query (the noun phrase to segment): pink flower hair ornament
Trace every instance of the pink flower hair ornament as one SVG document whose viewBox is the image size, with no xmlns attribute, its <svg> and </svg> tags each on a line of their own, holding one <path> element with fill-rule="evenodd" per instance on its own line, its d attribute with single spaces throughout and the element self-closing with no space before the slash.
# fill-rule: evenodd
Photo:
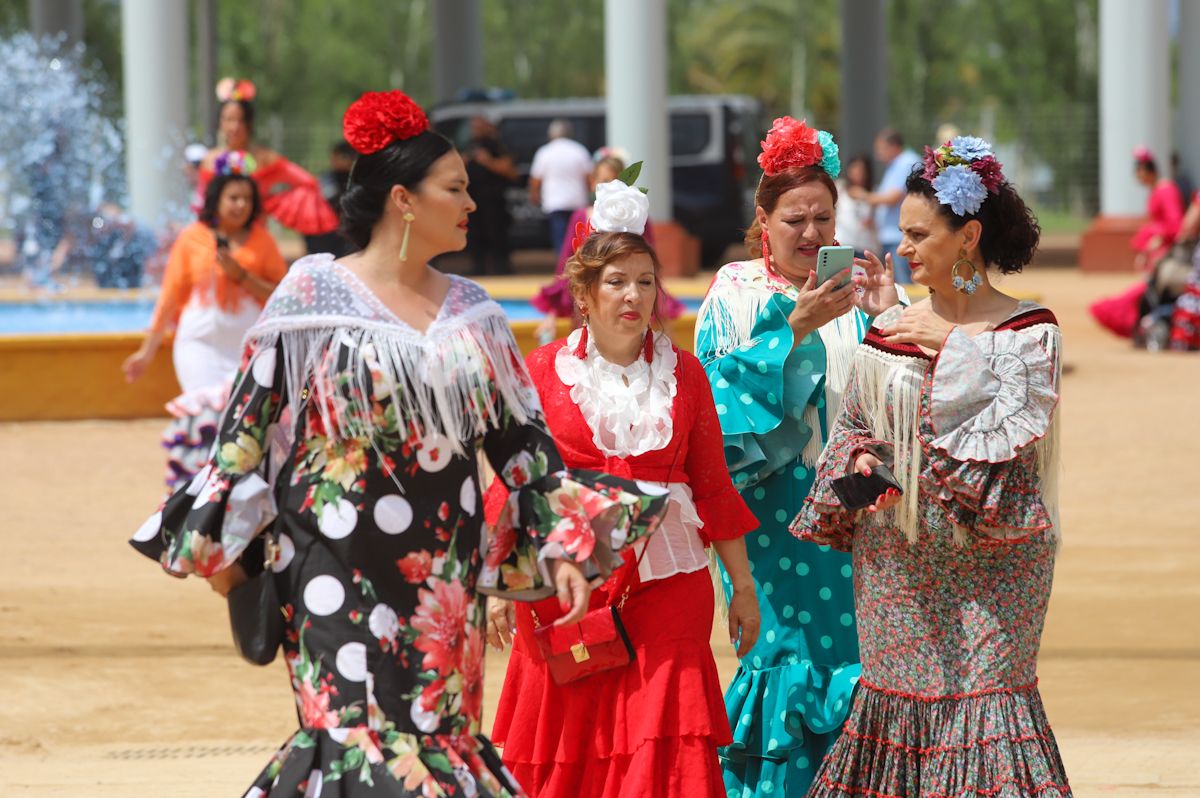
<svg viewBox="0 0 1200 798">
<path fill-rule="evenodd" d="M 230 77 L 225 77 L 216 84 L 215 93 L 218 100 L 222 103 L 233 101 L 251 102 L 255 100 L 257 92 L 254 83 L 246 79 L 237 79 Z"/>
</svg>

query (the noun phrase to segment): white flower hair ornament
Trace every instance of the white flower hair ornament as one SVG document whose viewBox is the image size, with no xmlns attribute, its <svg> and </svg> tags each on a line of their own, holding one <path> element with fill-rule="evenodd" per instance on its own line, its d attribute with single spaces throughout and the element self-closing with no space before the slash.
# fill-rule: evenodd
<svg viewBox="0 0 1200 798">
<path fill-rule="evenodd" d="M 638 162 L 625 169 L 615 180 L 597 185 L 590 223 L 593 232 L 622 232 L 644 234 L 649 214 L 649 204 L 645 189 L 634 185 L 640 173 L 642 162 Z"/>
</svg>

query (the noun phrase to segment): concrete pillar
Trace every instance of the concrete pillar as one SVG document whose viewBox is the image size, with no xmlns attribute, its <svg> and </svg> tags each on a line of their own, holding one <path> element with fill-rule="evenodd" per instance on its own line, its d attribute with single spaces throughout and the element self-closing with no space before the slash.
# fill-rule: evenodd
<svg viewBox="0 0 1200 798">
<path fill-rule="evenodd" d="M 668 220 L 672 218 L 672 201 L 668 115 L 666 0 L 605 0 L 605 61 L 607 129 L 606 144 L 627 149 L 633 162 L 644 161 L 639 184 L 648 188 L 652 220 Z"/>
<path fill-rule="evenodd" d="M 841 0 L 842 43 L 841 58 L 841 113 L 838 142 L 844 161 L 862 153 L 873 159 L 873 141 L 876 134 L 889 124 L 887 58 L 887 9 L 884 0 Z"/>
<path fill-rule="evenodd" d="M 179 161 L 179 146 L 184 140 L 188 119 L 189 82 L 188 73 L 187 0 L 124 0 L 121 4 L 127 172 L 132 212 L 138 220 L 157 228 L 170 204 L 186 201 L 186 189 Z"/>
<path fill-rule="evenodd" d="M 1169 65 L 1168 0 L 1100 0 L 1100 89 L 1099 118 L 1101 197 L 1101 214 L 1108 216 L 1142 215 L 1148 192 L 1136 182 L 1133 172 L 1133 148 L 1143 144 L 1152 150 L 1161 168 L 1169 167 L 1170 149 L 1168 96 L 1170 88 Z"/>
<path fill-rule="evenodd" d="M 199 132 L 203 142 L 212 146 L 216 143 L 217 109 L 215 86 L 218 79 L 216 72 L 217 27 L 216 0 L 196 0 L 194 21 L 196 46 L 195 61 L 195 79 L 197 102 L 197 123 L 195 127 Z"/>
<path fill-rule="evenodd" d="M 451 99 L 461 89 L 483 89 L 483 48 L 480 0 L 437 0 L 432 3 L 434 37 L 433 52 L 434 61 L 433 82 L 435 101 L 441 102 Z"/>
<path fill-rule="evenodd" d="M 82 0 L 29 0 L 29 9 L 30 27 L 34 34 L 40 37 L 66 34 L 66 44 L 71 45 L 81 41 L 83 33 L 83 21 Z"/>
<path fill-rule="evenodd" d="M 1181 159 L 1181 166 L 1191 179 L 1193 186 L 1200 187 L 1200 146 L 1195 135 L 1200 129 L 1200 3 L 1195 0 L 1185 0 L 1180 3 L 1177 48 L 1179 61 L 1178 68 L 1179 112 L 1177 129 L 1180 133 L 1177 146 Z"/>
</svg>

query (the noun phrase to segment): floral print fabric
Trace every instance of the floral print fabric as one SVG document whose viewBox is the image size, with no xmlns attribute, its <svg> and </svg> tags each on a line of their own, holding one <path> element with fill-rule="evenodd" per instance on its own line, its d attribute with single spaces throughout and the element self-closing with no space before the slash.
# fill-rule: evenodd
<svg viewBox="0 0 1200 798">
<path fill-rule="evenodd" d="M 1036 686 L 1036 660 L 1052 582 L 1056 546 L 1035 444 L 1025 446 L 1006 462 L 962 462 L 927 443 L 934 437 L 929 415 L 935 364 L 917 350 L 888 352 L 872 330 L 855 361 L 855 370 L 884 369 L 875 385 L 903 386 L 909 382 L 900 372 L 919 374 L 918 436 L 923 445 L 917 486 L 919 521 L 916 540 L 911 540 L 890 511 L 877 515 L 844 512 L 828 483 L 849 471 L 860 452 L 871 451 L 888 461 L 896 451 L 860 396 L 861 379 L 852 379 L 819 467 L 816 486 L 791 529 L 803 539 L 852 551 L 862 675 L 843 733 L 826 758 L 808 795 L 841 798 L 961 798 L 965 796 L 1069 796 L 1071 792 Z M 1000 326 L 1035 341 L 1058 341 L 1052 315 L 1042 308 Z M 951 354 L 936 364 L 936 379 L 966 378 Z M 1057 343 L 1046 351 L 1039 347 L 1034 357 L 1057 359 Z M 895 418 L 894 386 L 882 414 Z M 1038 436 L 1050 434 L 1048 418 Z M 898 463 L 894 473 L 907 473 L 906 465 Z"/>
<path fill-rule="evenodd" d="M 286 368 L 298 358 L 283 335 L 270 347 L 251 339 L 211 463 L 136 533 L 132 545 L 176 574 L 211 575 L 239 560 L 249 571 L 264 560 L 258 532 L 273 521 L 280 552 L 271 563 L 288 629 L 284 649 L 302 729 L 281 749 L 247 794 L 257 796 L 513 796 L 522 794 L 478 730 L 482 710 L 484 590 L 532 599 L 552 592 L 544 560 L 552 556 L 588 563 L 595 551 L 638 539 L 653 530 L 666 500 L 645 496 L 629 481 L 566 472 L 534 402 L 519 421 L 496 388 L 476 398 L 490 409 L 485 433 L 453 444 L 408 422 L 392 400 L 396 386 L 375 392 L 374 383 L 398 377 L 386 371 L 387 358 L 360 357 L 362 339 L 337 334 L 309 337 L 328 347 L 322 352 L 299 353 L 301 361 L 320 364 L 325 373 L 313 384 L 338 386 L 336 395 L 315 391 L 299 401 L 298 433 L 292 441 Z M 483 532 L 477 451 L 484 453 L 523 511 L 501 539 L 488 542 Z M 335 434 L 329 404 L 341 420 L 371 416 L 371 436 Z M 498 372 L 520 364 L 481 356 L 470 360 Z M 460 283 L 446 302 L 474 306 Z M 434 330 L 421 345 L 436 349 L 440 332 Z M 471 385 L 488 384 L 486 375 L 463 375 Z"/>
</svg>

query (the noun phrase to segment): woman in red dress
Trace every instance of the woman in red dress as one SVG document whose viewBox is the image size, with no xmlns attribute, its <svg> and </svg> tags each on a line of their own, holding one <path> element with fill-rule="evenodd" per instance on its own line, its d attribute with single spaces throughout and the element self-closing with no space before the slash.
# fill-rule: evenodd
<svg viewBox="0 0 1200 798">
<path fill-rule="evenodd" d="M 220 106 L 218 126 L 223 146 L 215 147 L 208 152 L 197 170 L 197 196 L 202 198 L 210 180 L 214 177 L 216 160 L 228 153 L 242 153 L 248 167 L 246 171 L 257 183 L 265 212 L 285 227 L 307 236 L 329 233 L 338 229 L 338 217 L 324 198 L 319 182 L 315 176 L 271 149 L 253 141 L 256 88 L 251 81 L 226 78 L 218 83 L 216 91 Z"/>
<path fill-rule="evenodd" d="M 564 796 L 687 798 L 724 798 L 717 748 L 732 740 L 710 645 L 715 600 L 705 547 L 711 545 L 732 577 L 735 591 L 729 614 L 730 638 L 744 655 L 757 639 L 759 612 L 742 536 L 759 526 L 733 486 L 725 466 L 721 432 L 707 377 L 697 358 L 674 347 L 666 334 L 652 330 L 659 263 L 637 224 L 610 224 L 604 197 L 637 206 L 638 190 L 603 193 L 592 215 L 593 233 L 569 262 L 566 274 L 586 325 L 565 338 L 533 351 L 526 359 L 555 441 L 566 462 L 653 484 L 669 492 L 673 501 L 659 530 L 627 557 L 632 558 L 591 598 L 592 609 L 622 602 L 620 614 L 635 653 L 634 662 L 561 685 L 553 682 L 534 638 L 534 627 L 552 622 L 562 613 L 553 600 L 523 607 L 495 601 L 489 610 L 488 639 L 498 647 L 515 637 L 494 731 L 504 762 L 533 798 Z"/>
</svg>

